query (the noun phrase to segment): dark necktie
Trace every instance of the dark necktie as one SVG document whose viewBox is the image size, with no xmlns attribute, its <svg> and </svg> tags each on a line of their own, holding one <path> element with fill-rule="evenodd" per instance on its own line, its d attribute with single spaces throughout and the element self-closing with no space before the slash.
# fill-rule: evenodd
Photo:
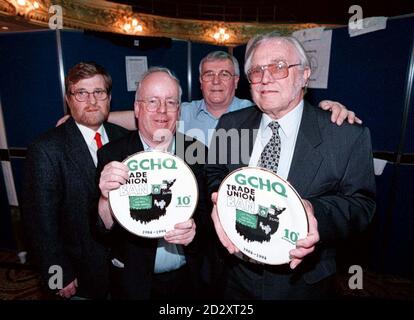
<svg viewBox="0 0 414 320">
<path fill-rule="evenodd" d="M 280 140 L 280 136 L 278 130 L 280 126 L 277 121 L 271 121 L 268 125 L 272 131 L 272 137 L 266 145 L 262 152 L 259 160 L 257 165 L 260 167 L 266 168 L 276 173 L 277 173 L 278 164 L 280 157 L 281 145 Z"/>
<path fill-rule="evenodd" d="M 102 146 L 103 145 L 102 142 L 100 133 L 96 132 L 94 139 L 96 140 L 97 147 L 98 151 Z"/>
</svg>

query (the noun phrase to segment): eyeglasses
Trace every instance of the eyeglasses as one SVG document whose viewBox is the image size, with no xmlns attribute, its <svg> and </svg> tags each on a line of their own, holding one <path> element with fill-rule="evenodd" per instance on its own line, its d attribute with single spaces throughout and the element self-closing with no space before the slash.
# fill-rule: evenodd
<svg viewBox="0 0 414 320">
<path fill-rule="evenodd" d="M 159 98 L 155 97 L 153 97 L 146 99 L 138 100 L 136 101 L 145 103 L 146 108 L 148 112 L 154 112 L 161 106 L 162 102 L 163 101 L 166 107 L 168 113 L 169 112 L 176 112 L 178 109 L 179 105 L 179 101 L 175 99 L 169 98 L 163 100 Z"/>
<path fill-rule="evenodd" d="M 97 100 L 101 101 L 107 99 L 108 95 L 107 91 L 105 90 L 100 89 L 96 90 L 92 91 L 94 92 L 89 92 L 85 90 L 81 90 L 69 93 L 72 95 L 73 95 L 78 102 L 84 102 L 88 100 L 90 94 L 93 94 L 94 98 Z"/>
<path fill-rule="evenodd" d="M 220 72 L 207 71 L 201 75 L 202 82 L 203 81 L 208 82 L 213 81 L 216 75 L 218 76 L 219 80 L 224 81 L 229 81 L 234 75 L 230 73 L 231 72 L 225 70 L 221 70 Z"/>
<path fill-rule="evenodd" d="M 251 84 L 256 84 L 262 82 L 265 70 L 268 70 L 273 79 L 276 80 L 282 79 L 288 77 L 289 73 L 289 68 L 301 65 L 300 63 L 296 64 L 289 65 L 284 61 L 280 61 L 276 63 L 260 66 L 255 66 L 248 70 L 247 75 L 248 79 Z"/>
</svg>

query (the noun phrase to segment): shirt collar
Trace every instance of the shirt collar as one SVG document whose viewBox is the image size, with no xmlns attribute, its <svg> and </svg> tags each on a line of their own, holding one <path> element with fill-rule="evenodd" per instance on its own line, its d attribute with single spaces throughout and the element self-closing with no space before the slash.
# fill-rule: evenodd
<svg viewBox="0 0 414 320">
<path fill-rule="evenodd" d="M 238 110 L 239 109 L 238 104 L 239 106 L 239 100 L 241 100 L 234 96 L 232 101 L 229 105 L 225 113 L 226 113 Z M 215 118 L 212 114 L 208 111 L 207 106 L 204 99 L 202 99 L 199 104 L 198 107 L 197 114 L 203 112 Z"/>
<path fill-rule="evenodd" d="M 226 113 L 235 111 L 239 110 L 240 99 L 235 96 L 234 96 L 232 101 L 229 106 L 226 112 Z"/>
<path fill-rule="evenodd" d="M 139 134 L 140 139 L 144 148 L 144 151 L 152 151 L 157 150 L 148 145 L 142 136 L 140 132 L 138 132 Z M 173 137 L 172 142 L 168 148 L 167 152 L 174 154 L 175 154 L 175 137 L 174 139 Z"/>
<path fill-rule="evenodd" d="M 207 113 L 205 114 L 210 114 L 207 109 L 207 107 L 205 103 L 205 100 L 203 99 L 201 100 L 200 101 L 198 105 L 197 114 L 201 113 L 202 112 Z"/>
<path fill-rule="evenodd" d="M 97 131 L 95 131 L 83 125 L 78 123 L 75 121 L 76 124 L 81 132 L 81 133 L 88 145 L 93 142 L 94 142 L 94 140 L 96 132 L 99 132 L 102 138 L 104 135 L 104 126 L 101 124 Z"/>
<path fill-rule="evenodd" d="M 303 111 L 304 103 L 302 99 L 301 101 L 297 106 L 284 116 L 277 120 L 280 126 L 281 131 L 286 137 L 290 137 L 291 135 L 295 134 L 297 126 L 299 126 L 301 119 Z M 268 124 L 275 119 L 270 118 L 267 114 L 263 113 L 260 126 L 260 130 L 262 134 L 268 128 Z"/>
</svg>

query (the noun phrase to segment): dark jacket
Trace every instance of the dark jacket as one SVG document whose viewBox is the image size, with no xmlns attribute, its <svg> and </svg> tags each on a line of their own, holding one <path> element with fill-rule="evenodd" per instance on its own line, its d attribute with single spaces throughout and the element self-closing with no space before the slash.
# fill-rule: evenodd
<svg viewBox="0 0 414 320">
<path fill-rule="evenodd" d="M 49 268 L 54 265 L 62 267 L 64 287 L 77 278 L 79 286 L 75 295 L 90 298 L 104 298 L 108 291 L 108 270 L 107 249 L 102 245 L 92 219 L 96 216 L 96 187 L 95 183 L 96 169 L 88 148 L 81 133 L 73 119 L 69 119 L 66 123 L 47 132 L 34 141 L 28 148 L 23 185 L 22 214 L 29 246 L 35 262 L 39 269 L 44 283 L 47 287 L 50 277 L 57 272 L 49 272 Z M 126 134 L 127 130 L 107 122 L 104 126 L 110 141 Z"/>
<path fill-rule="evenodd" d="M 335 246 L 337 241 L 346 239 L 353 234 L 363 230 L 372 219 L 375 208 L 375 185 L 370 135 L 368 129 L 359 125 L 352 125 L 345 123 L 340 127 L 330 121 L 330 114 L 312 106 L 305 101 L 302 117 L 288 178 L 289 182 L 298 192 L 301 197 L 310 201 L 314 208 L 321 242 L 316 246 L 317 250 L 311 254 L 307 256 L 295 272 L 301 273 L 307 283 L 313 284 L 336 272 L 335 255 Z M 223 128 L 227 130 L 233 128 L 241 132 L 241 129 L 249 129 L 249 143 L 241 143 L 234 145 L 228 143 L 227 148 L 214 143 L 214 135 L 209 150 L 209 155 L 213 157 L 222 154 L 227 154 L 227 160 L 232 156 L 240 157 L 240 153 L 234 154 L 239 150 L 246 149 L 249 157 L 233 164 L 207 164 L 206 169 L 209 193 L 215 192 L 226 175 L 236 169 L 248 165 L 255 139 L 255 133 L 259 127 L 262 115 L 262 111 L 255 106 L 221 116 L 217 129 Z"/>
<path fill-rule="evenodd" d="M 115 258 L 124 263 L 124 269 L 112 265 L 111 294 L 115 299 L 149 299 L 151 291 L 151 280 L 153 273 L 158 239 L 142 238 L 127 231 L 116 222 L 109 232 L 104 230 L 111 239 L 111 259 Z M 204 161 L 207 151 L 204 145 L 193 139 L 176 133 L 176 153 L 187 162 L 184 154 L 191 146 L 202 160 L 201 163 L 189 164 L 197 180 L 199 191 L 199 201 L 193 217 L 196 224 L 196 235 L 194 239 L 189 245 L 184 247 L 187 264 L 190 270 L 189 281 L 193 281 L 195 286 L 199 285 L 201 261 L 201 252 L 204 235 L 205 225 L 209 222 L 210 208 L 206 198 L 207 194 L 204 171 Z M 112 161 L 122 161 L 131 154 L 145 150 L 137 132 L 133 131 L 128 136 L 107 145 L 98 151 L 98 173 L 100 173 L 105 165 Z M 100 225 L 104 228 L 102 221 Z"/>
</svg>

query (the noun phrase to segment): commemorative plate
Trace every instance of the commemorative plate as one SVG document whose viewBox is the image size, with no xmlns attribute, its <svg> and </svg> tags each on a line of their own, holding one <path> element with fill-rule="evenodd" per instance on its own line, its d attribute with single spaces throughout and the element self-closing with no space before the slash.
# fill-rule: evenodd
<svg viewBox="0 0 414 320">
<path fill-rule="evenodd" d="M 305 238 L 308 232 L 308 222 L 306 212 L 299 195 L 289 183 L 271 171 L 263 168 L 255 167 L 245 167 L 231 172 L 222 182 L 218 191 L 217 208 L 220 221 L 226 234 L 238 249 L 247 256 L 259 262 L 272 265 L 278 265 L 290 262 L 289 251 L 295 248 L 297 239 Z"/>
<path fill-rule="evenodd" d="M 129 178 L 127 182 L 109 193 L 109 203 L 115 219 L 126 229 L 136 235 L 149 238 L 159 238 L 164 236 L 167 231 L 174 229 L 175 224 L 186 221 L 192 216 L 198 201 L 198 187 L 196 179 L 192 171 L 182 159 L 169 153 L 160 151 L 140 152 L 130 156 L 122 162 L 129 167 Z"/>
</svg>

